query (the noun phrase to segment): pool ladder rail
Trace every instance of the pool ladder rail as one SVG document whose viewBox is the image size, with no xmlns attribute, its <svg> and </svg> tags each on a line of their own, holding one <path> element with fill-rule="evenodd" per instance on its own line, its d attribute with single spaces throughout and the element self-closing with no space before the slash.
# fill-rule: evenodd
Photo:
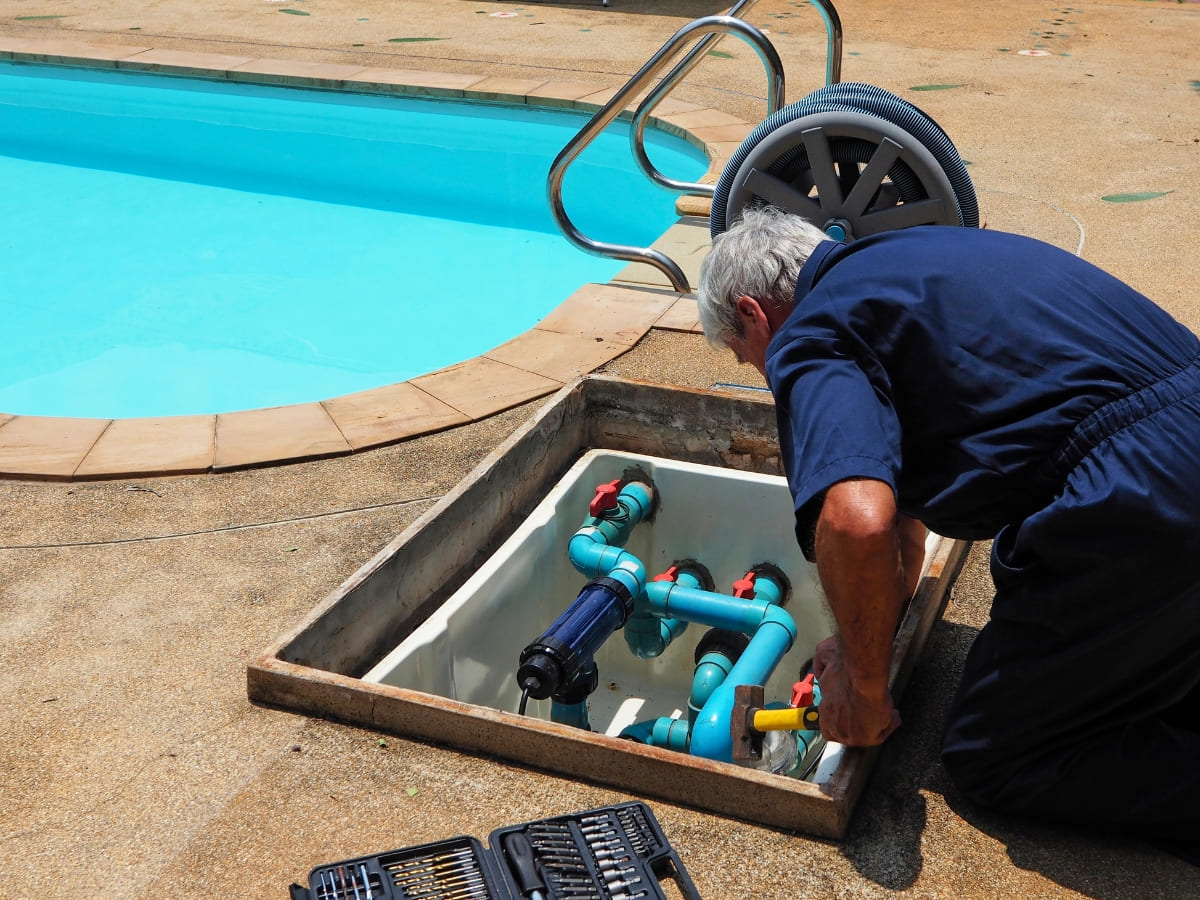
<svg viewBox="0 0 1200 900">
<path fill-rule="evenodd" d="M 675 57 L 683 43 L 701 36 L 695 46 L 652 88 L 633 114 L 630 131 L 631 150 L 642 172 L 655 183 L 678 194 L 713 196 L 714 185 L 679 181 L 660 173 L 650 160 L 643 145 L 647 119 L 658 104 L 692 70 L 725 34 L 734 34 L 751 45 L 763 63 L 768 79 L 766 103 L 768 116 L 783 106 L 785 93 L 783 65 L 777 51 L 760 29 L 739 17 L 758 1 L 741 0 L 725 14 L 699 18 L 677 31 L 585 125 L 557 156 L 548 175 L 547 192 L 552 214 L 565 237 L 585 252 L 633 262 L 645 262 L 665 273 L 674 290 L 686 293 L 692 289 L 679 264 L 657 249 L 599 241 L 584 235 L 568 216 L 563 203 L 562 189 L 567 169 L 587 147 L 626 107 L 629 102 Z M 842 28 L 839 16 L 830 0 L 809 0 L 822 15 L 827 31 L 826 85 L 840 81 L 842 50 Z"/>
</svg>

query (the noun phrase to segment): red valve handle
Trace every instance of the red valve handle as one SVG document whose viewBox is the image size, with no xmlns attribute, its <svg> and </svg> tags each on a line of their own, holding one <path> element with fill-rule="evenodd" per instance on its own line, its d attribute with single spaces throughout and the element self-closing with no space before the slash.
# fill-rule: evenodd
<svg viewBox="0 0 1200 900">
<path fill-rule="evenodd" d="M 652 580 L 655 582 L 660 582 L 665 581 L 676 582 L 678 578 L 679 570 L 678 566 L 672 565 L 665 571 L 655 576 Z"/>
<path fill-rule="evenodd" d="M 814 687 L 815 675 L 811 673 L 804 678 L 804 680 L 794 683 L 790 705 L 795 708 L 804 708 L 812 705 L 815 698 L 815 689 Z"/>
<path fill-rule="evenodd" d="M 738 580 L 733 583 L 733 596 L 740 599 L 755 599 L 755 592 L 754 587 L 756 579 L 756 574 L 752 571 L 747 573 L 743 578 Z"/>
<path fill-rule="evenodd" d="M 606 484 L 601 484 L 596 487 L 596 493 L 589 506 L 589 512 L 592 517 L 599 517 L 606 511 L 618 506 L 617 498 L 621 483 L 620 478 Z"/>
</svg>

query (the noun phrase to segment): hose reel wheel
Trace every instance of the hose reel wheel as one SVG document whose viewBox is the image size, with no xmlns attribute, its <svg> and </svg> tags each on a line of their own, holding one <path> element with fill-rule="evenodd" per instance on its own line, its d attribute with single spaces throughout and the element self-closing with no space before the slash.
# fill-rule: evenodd
<svg viewBox="0 0 1200 900">
<path fill-rule="evenodd" d="M 916 107 L 880 88 L 855 83 L 830 85 L 771 115 L 751 133 L 731 158 L 715 189 L 709 225 L 714 237 L 738 219 L 744 209 L 770 204 L 803 217 L 837 239 L 850 240 L 879 232 L 923 224 L 978 226 L 978 209 L 974 190 L 961 158 L 939 125 Z"/>
</svg>

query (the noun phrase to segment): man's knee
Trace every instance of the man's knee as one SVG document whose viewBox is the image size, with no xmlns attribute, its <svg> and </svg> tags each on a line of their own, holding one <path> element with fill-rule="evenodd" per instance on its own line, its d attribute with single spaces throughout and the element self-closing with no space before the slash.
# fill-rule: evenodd
<svg viewBox="0 0 1200 900">
<path fill-rule="evenodd" d="M 1011 768 L 994 754 L 967 751 L 944 745 L 942 751 L 942 762 L 955 787 L 967 798 L 983 806 L 991 808 L 1009 810 L 1013 809 L 1003 800 L 1010 793 L 1006 790 L 1013 777 Z"/>
<path fill-rule="evenodd" d="M 1044 750 L 1025 733 L 1002 732 L 994 721 L 990 723 L 977 716 L 952 717 L 943 736 L 941 758 L 945 769 L 958 790 L 967 798 L 983 806 L 1006 812 L 1021 813 L 1037 805 L 1036 798 L 1044 792 L 1052 790 L 1057 766 L 1046 758 Z"/>
</svg>

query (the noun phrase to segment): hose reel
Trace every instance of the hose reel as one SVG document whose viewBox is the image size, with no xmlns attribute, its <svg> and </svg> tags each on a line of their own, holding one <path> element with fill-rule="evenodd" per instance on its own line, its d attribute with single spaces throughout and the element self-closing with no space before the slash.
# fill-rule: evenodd
<svg viewBox="0 0 1200 900">
<path fill-rule="evenodd" d="M 770 115 L 744 141 L 728 162 L 715 189 L 710 217 L 710 233 L 715 237 L 738 219 L 745 208 L 771 204 L 801 216 L 836 239 L 848 241 L 874 233 L 923 224 L 979 226 L 976 195 L 965 165 L 948 137 L 932 118 L 906 101 L 879 87 L 856 83 L 836 83 L 820 89 Z"/>
</svg>

